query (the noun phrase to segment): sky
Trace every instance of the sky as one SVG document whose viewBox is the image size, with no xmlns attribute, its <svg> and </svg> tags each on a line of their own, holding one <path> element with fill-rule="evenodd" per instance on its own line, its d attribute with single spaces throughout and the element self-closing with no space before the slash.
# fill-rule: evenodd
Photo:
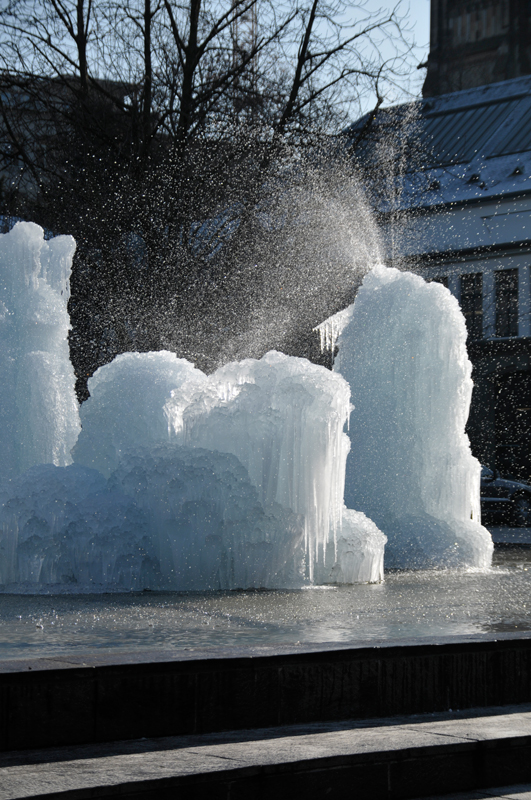
<svg viewBox="0 0 531 800">
<path fill-rule="evenodd" d="M 424 60 L 429 48 L 429 33 L 430 11 L 430 0 L 409 0 L 409 16 L 415 31 L 415 38 L 417 42 L 418 50 L 425 56 L 421 59 Z"/>
<path fill-rule="evenodd" d="M 417 64 L 424 63 L 429 55 L 430 0 L 401 0 L 401 10 L 406 16 L 408 26 L 411 30 L 415 45 L 411 60 L 413 68 L 408 80 L 403 82 L 394 95 L 386 105 L 402 102 L 421 96 L 422 85 L 426 75 L 426 69 L 416 70 Z M 368 7 L 377 10 L 393 10 L 396 4 L 378 0 L 369 0 Z"/>
<path fill-rule="evenodd" d="M 414 35 L 416 43 L 415 54 L 419 64 L 426 61 L 429 50 L 429 35 L 430 13 L 430 0 L 409 0 L 409 18 L 414 31 Z M 427 70 L 418 70 L 417 73 L 420 79 L 419 84 L 423 82 Z"/>
</svg>

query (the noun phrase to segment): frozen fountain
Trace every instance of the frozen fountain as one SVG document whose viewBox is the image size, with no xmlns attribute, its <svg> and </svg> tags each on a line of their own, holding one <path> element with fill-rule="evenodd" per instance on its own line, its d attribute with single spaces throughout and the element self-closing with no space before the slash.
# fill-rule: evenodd
<svg viewBox="0 0 531 800">
<path fill-rule="evenodd" d="M 0 264 L 3 294 L 1 338 L 3 378 L 0 399 L 2 448 L 0 530 L 0 586 L 5 591 L 33 591 L 44 586 L 75 590 L 217 590 L 259 588 L 279 589 L 382 581 L 385 549 L 386 567 L 489 567 L 493 544 L 479 517 L 479 463 L 472 457 L 465 431 L 472 384 L 465 346 L 466 331 L 457 303 L 443 286 L 427 284 L 417 276 L 378 266 L 367 274 L 354 305 L 320 327 L 325 346 L 339 337 L 339 358 L 335 372 L 277 352 L 225 365 L 209 376 L 168 352 L 123 354 L 97 371 L 89 381 L 90 398 L 78 410 L 67 343 L 68 278 L 75 244 L 69 236 L 45 242 L 41 228 L 22 222 L 0 238 Z"/>
</svg>

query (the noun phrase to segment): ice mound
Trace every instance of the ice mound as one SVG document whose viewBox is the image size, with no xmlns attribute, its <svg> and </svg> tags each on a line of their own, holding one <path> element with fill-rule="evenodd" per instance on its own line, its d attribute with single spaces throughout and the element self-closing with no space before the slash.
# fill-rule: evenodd
<svg viewBox="0 0 531 800">
<path fill-rule="evenodd" d="M 30 591 L 45 587 L 68 587 L 71 591 L 167 589 L 177 591 L 244 588 L 299 588 L 305 584 L 302 519 L 275 504 L 264 509 L 243 467 L 234 456 L 173 445 L 164 445 L 128 453 L 108 480 L 97 471 L 77 464 L 62 468 L 40 464 L 0 487 L 0 588 L 12 591 Z"/>
<path fill-rule="evenodd" d="M 116 489 L 125 492 L 145 514 L 155 560 L 160 569 L 160 587 L 178 589 L 299 587 L 315 580 L 315 563 L 322 580 L 340 581 L 338 570 L 329 578 L 337 557 L 337 539 L 342 528 L 344 474 L 349 442 L 343 429 L 349 413 L 349 387 L 342 377 L 307 361 L 272 352 L 261 359 L 229 364 L 208 377 L 171 353 L 124 354 L 98 370 L 89 382 L 90 398 L 81 406 L 82 431 L 73 452 L 75 462 L 98 469 Z M 360 574 L 379 574 L 377 565 L 371 570 L 365 561 Z"/>
<path fill-rule="evenodd" d="M 274 503 L 303 516 L 308 577 L 313 582 L 315 564 L 327 559 L 327 543 L 337 535 L 341 525 L 345 467 L 349 443 L 343 430 L 350 412 L 350 391 L 347 383 L 340 375 L 302 359 L 291 357 L 272 351 L 259 360 L 250 359 L 229 364 L 217 370 L 185 410 L 182 436 L 185 444 L 233 454 L 244 465 L 263 505 Z"/>
<path fill-rule="evenodd" d="M 0 235 L 0 399 L 0 478 L 14 477 L 36 464 L 51 463 L 61 467 L 71 463 L 70 452 L 79 432 L 78 405 L 74 390 L 75 378 L 69 357 L 68 334 L 70 326 L 67 304 L 69 296 L 69 279 L 75 243 L 72 237 L 61 236 L 45 243 L 43 229 L 32 223 L 17 223 L 9 234 Z"/>
<path fill-rule="evenodd" d="M 335 553 L 330 547 L 330 555 L 326 563 L 333 564 L 332 569 L 318 565 L 318 571 L 317 582 L 322 583 L 347 584 L 364 583 L 377 583 L 382 581 L 384 577 L 384 550 L 387 538 L 378 528 L 375 523 L 362 513 L 344 507 L 341 528 L 336 536 Z"/>
<path fill-rule="evenodd" d="M 459 566 L 489 567 L 493 548 L 490 533 L 480 525 L 480 465 L 471 453 L 465 429 L 472 394 L 471 365 L 466 352 L 466 326 L 457 301 L 443 285 L 427 282 L 410 273 L 379 267 L 368 273 L 349 313 L 342 316 L 345 325 L 339 337 L 339 354 L 334 368 L 349 381 L 354 409 L 350 421 L 351 450 L 346 469 L 345 504 L 366 513 L 388 537 L 384 565 L 391 568 L 413 568 Z"/>
<path fill-rule="evenodd" d="M 44 586 L 69 586 L 72 590 L 91 588 L 142 589 L 159 583 L 157 566 L 150 554 L 151 547 L 147 535 L 148 528 L 144 515 L 129 498 L 119 491 L 110 490 L 104 477 L 96 471 L 76 465 L 58 467 L 40 464 L 0 487 L 0 586 L 13 590 L 29 590 Z"/>
<path fill-rule="evenodd" d="M 149 534 L 161 572 L 161 586 L 168 589 L 188 590 L 251 588 L 295 588 L 304 585 L 303 521 L 296 514 L 273 503 L 263 507 L 245 469 L 235 457 L 229 454 L 172 445 L 162 445 L 154 448 L 139 449 L 126 455 L 111 477 L 110 484 L 128 494 L 148 518 Z"/>
<path fill-rule="evenodd" d="M 100 367 L 88 382 L 90 397 L 82 404 L 80 412 L 82 429 L 72 453 L 75 462 L 97 469 L 107 477 L 116 468 L 122 455 L 131 448 L 155 446 L 170 441 L 170 436 L 182 428 L 182 413 L 196 389 L 206 381 L 206 376 L 189 362 L 168 351 L 145 353 L 128 353 L 117 356 L 111 363 Z M 164 407 L 171 400 L 171 419 Z"/>
</svg>

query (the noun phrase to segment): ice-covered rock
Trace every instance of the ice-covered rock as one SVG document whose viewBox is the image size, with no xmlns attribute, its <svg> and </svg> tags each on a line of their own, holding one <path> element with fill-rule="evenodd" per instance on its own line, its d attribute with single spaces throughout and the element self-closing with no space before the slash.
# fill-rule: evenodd
<svg viewBox="0 0 531 800">
<path fill-rule="evenodd" d="M 131 448 L 152 446 L 167 443 L 182 426 L 182 413 L 196 389 L 204 384 L 206 376 L 189 362 L 168 351 L 145 353 L 127 353 L 119 355 L 109 364 L 100 367 L 88 381 L 90 396 L 82 405 L 80 411 L 82 430 L 72 453 L 75 462 L 97 469 L 107 477 L 117 467 L 121 456 Z M 171 414 L 165 407 L 171 403 Z"/>
<path fill-rule="evenodd" d="M 379 267 L 368 273 L 349 313 L 343 316 L 344 327 L 339 337 L 339 354 L 334 368 L 347 379 L 351 387 L 353 407 L 349 432 L 351 447 L 346 469 L 345 505 L 366 513 L 388 537 L 385 559 L 386 567 L 407 568 L 460 566 L 489 567 L 493 548 L 490 533 L 480 525 L 480 465 L 471 453 L 465 429 L 472 393 L 471 365 L 466 352 L 466 325 L 457 301 L 440 283 L 428 284 L 415 274 Z"/>
<path fill-rule="evenodd" d="M 185 444 L 234 454 L 245 467 L 262 503 L 268 505 L 274 502 L 304 518 L 308 576 L 313 581 L 315 563 L 326 559 L 328 542 L 334 538 L 341 526 L 345 467 L 349 444 L 344 429 L 350 411 L 349 386 L 342 377 L 303 359 L 291 357 L 272 351 L 259 360 L 250 359 L 225 365 L 214 373 L 184 412 L 183 440 Z"/>
<path fill-rule="evenodd" d="M 71 463 L 70 451 L 76 440 L 80 426 L 77 400 L 74 392 L 75 378 L 69 356 L 68 333 L 70 326 L 67 304 L 69 293 L 69 279 L 75 243 L 72 237 L 62 236 L 45 243 L 43 229 L 32 223 L 18 222 L 9 234 L 0 235 L 0 447 L 2 455 L 0 463 L 0 478 L 12 477 L 37 464 L 52 463 L 60 467 Z"/>
</svg>

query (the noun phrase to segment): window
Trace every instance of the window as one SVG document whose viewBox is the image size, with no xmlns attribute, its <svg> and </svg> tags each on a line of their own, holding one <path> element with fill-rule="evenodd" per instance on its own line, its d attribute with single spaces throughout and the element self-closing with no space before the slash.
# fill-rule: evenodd
<svg viewBox="0 0 531 800">
<path fill-rule="evenodd" d="M 474 340 L 481 339 L 483 335 L 483 278 L 482 273 L 473 273 L 469 274 L 461 275 L 460 279 L 461 287 L 461 308 L 464 315 L 467 327 L 469 339 Z"/>
<path fill-rule="evenodd" d="M 495 298 L 496 315 L 495 332 L 497 337 L 509 337 L 518 335 L 518 269 L 508 269 L 495 271 Z"/>
<path fill-rule="evenodd" d="M 441 284 L 448 288 L 448 277 L 446 276 L 438 276 L 431 279 L 430 282 L 436 282 Z"/>
</svg>

